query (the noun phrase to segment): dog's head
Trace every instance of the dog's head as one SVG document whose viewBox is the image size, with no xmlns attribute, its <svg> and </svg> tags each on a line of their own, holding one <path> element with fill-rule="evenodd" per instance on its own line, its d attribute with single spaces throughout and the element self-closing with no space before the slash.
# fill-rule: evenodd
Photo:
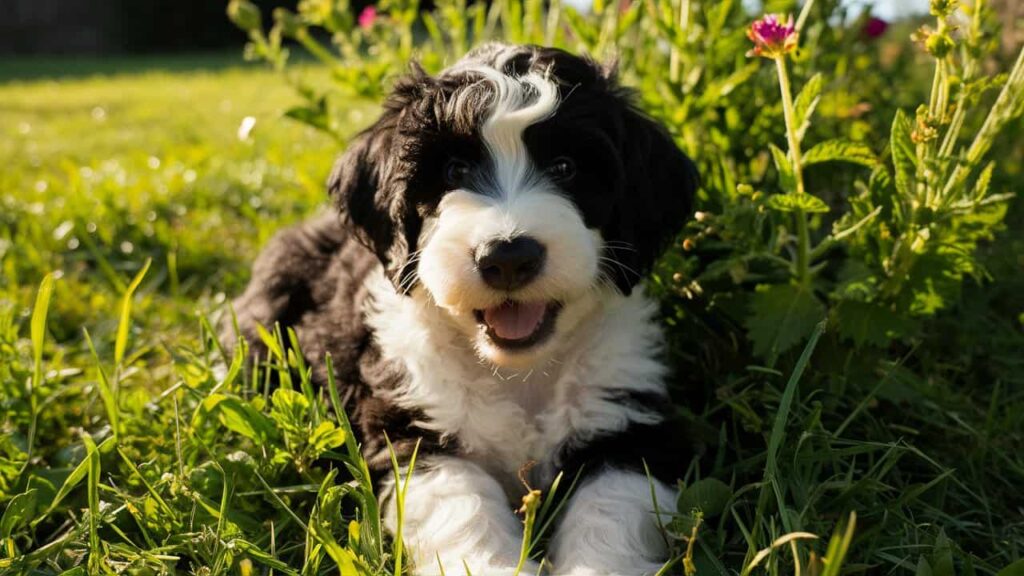
<svg viewBox="0 0 1024 576">
<path fill-rule="evenodd" d="M 386 274 L 399 292 L 440 306 L 473 343 L 481 357 L 499 366 L 527 366 L 557 347 L 604 294 L 629 294 L 687 219 L 697 184 L 696 169 L 661 127 L 635 110 L 611 71 L 588 60 L 551 47 L 489 45 L 479 48 L 434 78 L 417 69 L 397 83 L 378 121 L 357 137 L 335 166 L 328 186 L 341 212 L 381 260 Z"/>
</svg>

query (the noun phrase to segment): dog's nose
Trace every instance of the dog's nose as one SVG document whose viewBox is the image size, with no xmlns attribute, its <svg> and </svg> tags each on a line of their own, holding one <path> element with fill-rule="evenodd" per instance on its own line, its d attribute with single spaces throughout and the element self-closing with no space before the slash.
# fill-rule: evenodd
<svg viewBox="0 0 1024 576">
<path fill-rule="evenodd" d="M 500 240 L 487 243 L 477 251 L 476 260 L 480 274 L 485 283 L 495 289 L 507 291 L 523 287 L 535 279 L 543 268 L 546 252 L 544 246 L 530 237 L 520 236 L 509 240 Z"/>
</svg>

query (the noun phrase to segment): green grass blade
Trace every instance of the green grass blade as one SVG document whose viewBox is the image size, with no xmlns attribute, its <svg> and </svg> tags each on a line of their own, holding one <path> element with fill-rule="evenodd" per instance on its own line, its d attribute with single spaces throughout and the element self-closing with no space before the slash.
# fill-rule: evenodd
<svg viewBox="0 0 1024 576">
<path fill-rule="evenodd" d="M 103 368 L 88 330 L 83 328 L 83 333 L 86 343 L 95 363 L 99 377 L 97 381 L 97 386 L 112 429 L 116 438 L 120 431 L 118 403 L 116 394 Z"/>
<path fill-rule="evenodd" d="M 45 511 L 37 516 L 32 522 L 33 528 L 37 525 L 56 509 L 67 496 L 86 476 L 89 470 L 90 460 L 88 454 L 72 471 L 71 473 L 65 480 Z M 100 453 L 104 452 L 114 444 L 114 438 L 112 437 L 101 443 L 98 447 Z"/>
<path fill-rule="evenodd" d="M 823 560 L 825 566 L 820 576 L 839 576 L 842 565 L 850 547 L 855 530 L 857 517 L 855 512 L 851 512 L 850 516 L 844 529 L 836 531 L 830 540 L 825 558 Z"/>
<path fill-rule="evenodd" d="M 759 499 L 747 555 L 748 564 L 753 558 L 757 547 L 760 525 L 760 518 L 764 511 L 770 494 L 774 492 L 785 532 L 794 532 L 790 518 L 785 512 L 785 506 L 782 491 L 778 484 L 779 471 L 777 458 L 779 450 L 786 436 L 785 429 L 799 382 L 821 335 L 826 327 L 826 320 L 817 325 L 797 362 L 784 390 L 769 439 L 766 463 Z"/>
<path fill-rule="evenodd" d="M 101 471 L 100 456 L 98 448 L 90 436 L 86 433 L 82 436 L 88 452 L 85 461 L 87 465 L 87 488 L 89 516 L 89 553 L 88 564 L 90 573 L 95 574 L 106 571 L 98 530 L 101 514 L 99 502 L 99 486 Z"/>
<path fill-rule="evenodd" d="M 52 274 L 47 274 L 41 283 L 36 299 L 32 314 L 30 327 L 33 358 L 33 367 L 32 378 L 28 381 L 26 393 L 30 406 L 31 411 L 28 438 L 26 466 L 32 457 L 38 419 L 38 408 L 36 394 L 36 389 L 41 386 L 44 378 L 42 356 L 46 333 L 47 316 L 52 295 L 54 278 Z"/>
<path fill-rule="evenodd" d="M 115 344 L 115 366 L 121 366 L 127 346 L 128 334 L 130 326 L 130 321 L 133 295 L 145 276 L 152 262 L 152 259 L 147 259 L 141 270 L 136 275 L 126 290 L 121 301 L 120 312 L 120 321 L 118 326 Z"/>
<path fill-rule="evenodd" d="M 48 274 L 44 278 L 38 291 L 31 319 L 31 338 L 33 354 L 33 377 L 29 384 L 28 392 L 31 399 L 33 390 L 41 384 L 43 376 L 42 365 L 42 356 L 45 337 L 47 318 L 50 302 L 52 295 L 54 278 L 52 274 Z"/>
</svg>

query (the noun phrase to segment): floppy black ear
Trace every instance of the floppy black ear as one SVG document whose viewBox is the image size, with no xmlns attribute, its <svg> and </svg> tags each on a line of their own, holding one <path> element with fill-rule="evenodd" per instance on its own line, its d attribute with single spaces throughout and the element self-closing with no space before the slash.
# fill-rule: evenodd
<svg viewBox="0 0 1024 576">
<path fill-rule="evenodd" d="M 413 207 L 406 202 L 405 188 L 406 182 L 398 169 L 397 133 L 399 124 L 409 104 L 419 97 L 422 87 L 429 78 L 419 67 L 413 67 L 413 73 L 398 82 L 389 98 L 385 101 L 383 114 L 373 125 L 354 138 L 346 150 L 336 162 L 328 179 L 328 190 L 341 216 L 357 234 L 360 241 L 377 255 L 389 280 L 400 290 L 409 288 L 408 276 L 414 272 L 413 267 L 408 266 L 410 253 L 414 252 L 423 222 Z"/>
<path fill-rule="evenodd" d="M 611 267 L 616 286 L 627 296 L 643 276 L 650 272 L 656 260 L 681 230 L 691 216 L 694 198 L 699 184 L 699 176 L 695 165 L 679 148 L 661 125 L 627 105 L 623 110 L 623 134 L 620 151 L 624 170 L 625 188 L 619 204 L 613 233 L 607 248 L 608 256 L 625 265 Z"/>
</svg>

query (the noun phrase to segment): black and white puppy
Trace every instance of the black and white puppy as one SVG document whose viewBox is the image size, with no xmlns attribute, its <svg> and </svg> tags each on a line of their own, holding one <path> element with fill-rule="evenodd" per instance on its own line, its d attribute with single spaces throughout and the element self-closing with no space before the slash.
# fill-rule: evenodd
<svg viewBox="0 0 1024 576">
<path fill-rule="evenodd" d="M 660 126 L 636 111 L 611 72 L 592 61 L 552 48 L 490 44 L 477 49 L 434 78 L 418 70 L 398 82 L 376 123 L 356 137 L 334 168 L 328 187 L 340 212 L 279 233 L 257 260 L 248 290 L 234 303 L 240 326 L 254 353 L 265 357 L 256 325 L 293 327 L 320 384 L 326 383 L 323 354 L 331 353 L 342 395 L 369 464 L 378 475 L 387 523 L 394 529 L 395 515 L 385 431 L 404 463 L 418 438 L 423 441 L 405 502 L 404 534 L 418 573 L 487 574 L 512 573 L 519 555 L 522 525 L 513 512 L 525 490 L 517 477 L 524 468 L 533 487 L 545 487 L 559 471 L 583 474 L 552 535 L 546 560 L 551 574 L 654 574 L 667 555 L 644 462 L 654 475 L 653 493 L 663 510 L 674 506 L 671 484 L 680 474 L 682 440 L 665 422 L 667 368 L 660 359 L 662 340 L 654 305 L 638 283 L 689 216 L 697 182 L 695 167 Z"/>
</svg>

